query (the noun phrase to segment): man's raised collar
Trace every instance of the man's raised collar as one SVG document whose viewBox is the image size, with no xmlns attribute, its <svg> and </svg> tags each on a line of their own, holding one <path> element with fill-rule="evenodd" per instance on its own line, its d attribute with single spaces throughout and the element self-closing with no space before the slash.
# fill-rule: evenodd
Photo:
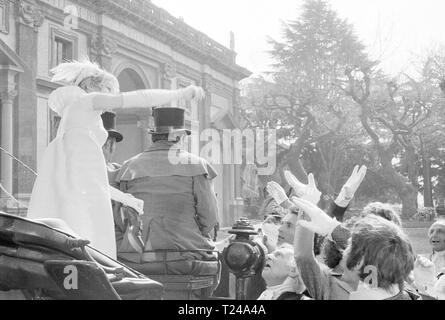
<svg viewBox="0 0 445 320">
<path fill-rule="evenodd" d="M 147 152 L 162 150 L 169 150 L 174 147 L 175 148 L 180 149 L 180 147 L 175 143 L 163 140 L 162 141 L 158 141 L 152 144 L 146 151 Z"/>
</svg>

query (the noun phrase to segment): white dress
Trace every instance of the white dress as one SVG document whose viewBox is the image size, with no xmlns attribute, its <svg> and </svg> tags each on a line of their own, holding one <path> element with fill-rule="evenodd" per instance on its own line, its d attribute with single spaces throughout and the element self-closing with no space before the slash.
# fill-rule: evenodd
<svg viewBox="0 0 445 320">
<path fill-rule="evenodd" d="M 116 259 L 116 249 L 113 217 L 105 158 L 102 152 L 102 147 L 106 140 L 108 135 L 102 124 L 101 115 L 102 111 L 97 111 L 92 108 L 91 96 L 78 87 L 70 86 L 57 89 L 51 95 L 49 101 L 50 107 L 62 116 L 56 139 L 48 145 L 38 170 L 38 176 L 33 189 L 27 218 L 34 219 L 50 218 L 63 220 L 81 237 L 91 241 L 91 246 Z"/>
</svg>

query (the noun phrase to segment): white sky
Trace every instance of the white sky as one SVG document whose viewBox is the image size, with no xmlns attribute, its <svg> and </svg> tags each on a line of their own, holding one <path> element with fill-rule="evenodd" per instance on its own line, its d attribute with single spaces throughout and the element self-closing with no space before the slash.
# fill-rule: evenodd
<svg viewBox="0 0 445 320">
<path fill-rule="evenodd" d="M 417 61 L 429 49 L 445 43 L 445 0 L 330 0 L 333 9 L 355 26 L 356 33 L 368 48 L 373 58 L 377 58 L 381 60 L 386 71 L 394 74 L 412 66 L 412 62 Z M 301 0 L 162 0 L 151 0 L 157 5 L 167 10 L 176 17 L 182 16 L 186 23 L 210 36 L 215 40 L 228 47 L 230 30 L 235 33 L 236 45 L 235 50 L 238 54 L 237 63 L 256 73 L 266 71 L 271 60 L 265 51 L 270 49 L 266 41 L 267 35 L 279 40 L 281 32 L 281 20 L 287 21 L 294 19 L 299 15 Z"/>
</svg>

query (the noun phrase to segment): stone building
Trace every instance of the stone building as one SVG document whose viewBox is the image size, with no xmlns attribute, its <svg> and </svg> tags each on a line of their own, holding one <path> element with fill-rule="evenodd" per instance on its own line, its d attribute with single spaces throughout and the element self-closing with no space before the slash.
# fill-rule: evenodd
<svg viewBox="0 0 445 320">
<path fill-rule="evenodd" d="M 198 105 L 186 105 L 188 124 L 201 130 L 212 128 L 220 130 L 238 128 L 239 118 L 238 106 L 239 96 L 238 81 L 249 76 L 250 72 L 236 64 L 236 54 L 233 49 L 223 46 L 147 0 L 0 0 L 0 74 L 1 122 L 0 147 L 17 157 L 33 170 L 37 170 L 44 150 L 56 133 L 58 118 L 47 106 L 47 97 L 58 85 L 50 81 L 50 69 L 61 62 L 87 56 L 118 77 L 122 91 L 149 88 L 178 88 L 193 84 L 202 86 L 206 91 L 206 98 Z M 126 110 L 118 113 L 118 128 L 124 135 L 126 140 L 118 146 L 115 162 L 122 162 L 143 151 L 149 144 L 145 130 L 150 127 L 152 121 L 150 111 Z M 222 226 L 229 226 L 242 213 L 240 165 L 215 165 L 219 175 L 216 183 Z M 7 155 L 1 150 L 0 182 L 5 189 L 26 205 L 29 199 L 35 177 L 31 171 Z M 14 211 L 14 204 L 2 193 L 0 209 Z M 25 210 L 19 210 L 19 214 L 26 214 Z"/>
</svg>

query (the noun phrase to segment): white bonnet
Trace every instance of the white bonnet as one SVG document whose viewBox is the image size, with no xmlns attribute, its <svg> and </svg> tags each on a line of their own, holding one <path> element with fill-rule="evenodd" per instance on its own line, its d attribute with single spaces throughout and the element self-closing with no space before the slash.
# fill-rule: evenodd
<svg viewBox="0 0 445 320">
<path fill-rule="evenodd" d="M 103 77 L 103 84 L 113 93 L 119 93 L 119 83 L 116 77 L 112 74 L 100 68 L 98 64 L 91 62 L 88 58 L 84 58 L 80 61 L 75 61 L 63 63 L 52 69 L 51 72 L 53 75 L 52 82 L 62 82 L 66 85 L 70 85 L 77 86 L 84 80 L 91 77 Z"/>
</svg>

